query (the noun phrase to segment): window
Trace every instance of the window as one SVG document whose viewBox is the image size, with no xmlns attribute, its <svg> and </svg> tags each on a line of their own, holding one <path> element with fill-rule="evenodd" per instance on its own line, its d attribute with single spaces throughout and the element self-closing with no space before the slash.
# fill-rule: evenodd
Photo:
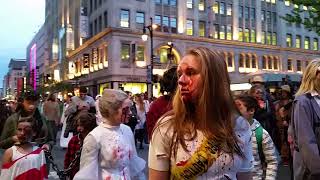
<svg viewBox="0 0 320 180">
<path fill-rule="evenodd" d="M 239 19 L 242 19 L 243 17 L 243 6 L 239 6 Z"/>
<path fill-rule="evenodd" d="M 266 44 L 266 37 L 265 39 L 266 35 L 265 31 L 262 31 L 261 36 L 261 42 L 262 44 Z"/>
<path fill-rule="evenodd" d="M 250 41 L 249 36 L 250 38 L 249 33 L 249 29 L 246 28 L 244 34 L 244 41 L 246 42 L 250 42 L 249 39 Z"/>
<path fill-rule="evenodd" d="M 272 57 L 269 56 L 268 59 L 268 69 L 272 69 L 272 61 L 273 63 Z"/>
<path fill-rule="evenodd" d="M 272 33 L 272 45 L 275 45 L 273 46 L 277 45 L 277 35 L 274 31 L 274 33 Z"/>
<path fill-rule="evenodd" d="M 155 21 L 154 22 L 157 26 L 158 27 L 154 30 L 160 31 L 161 29 L 161 16 L 159 15 L 155 15 Z"/>
<path fill-rule="evenodd" d="M 224 15 L 225 15 L 225 11 L 226 11 L 225 7 L 225 3 L 224 2 L 220 2 L 220 5 L 219 14 Z"/>
<path fill-rule="evenodd" d="M 250 63 L 251 55 L 247 54 L 246 55 L 245 66 L 246 68 L 250 68 Z"/>
<path fill-rule="evenodd" d="M 177 31 L 177 21 L 175 17 L 170 17 L 170 23 L 171 31 L 172 33 L 176 33 Z"/>
<path fill-rule="evenodd" d="M 278 57 L 274 57 L 273 60 L 273 68 L 274 70 L 278 70 L 279 69 L 279 65 L 278 61 L 279 63 Z"/>
<path fill-rule="evenodd" d="M 165 32 L 169 32 L 169 17 L 167 16 L 163 16 L 162 21 L 163 31 Z"/>
<path fill-rule="evenodd" d="M 300 35 L 296 35 L 296 48 L 301 48 L 301 36 Z"/>
<path fill-rule="evenodd" d="M 262 23 L 264 23 L 266 18 L 265 10 L 262 10 L 261 15 L 261 19 Z"/>
<path fill-rule="evenodd" d="M 265 56 L 263 56 L 262 63 L 262 69 L 267 69 L 267 57 Z"/>
<path fill-rule="evenodd" d="M 217 39 L 219 38 L 219 24 L 214 24 L 214 38 Z"/>
<path fill-rule="evenodd" d="M 219 3 L 215 1 L 213 5 L 213 10 L 215 14 L 216 12 L 216 15 L 219 11 L 218 12 L 219 8 Z"/>
<path fill-rule="evenodd" d="M 121 48 L 121 60 L 124 61 L 128 61 L 130 56 L 130 44 L 124 43 L 122 43 Z"/>
<path fill-rule="evenodd" d="M 188 9 L 192 9 L 193 7 L 193 0 L 187 0 L 187 7 Z"/>
<path fill-rule="evenodd" d="M 257 58 L 259 58 L 255 55 L 252 55 L 251 68 L 257 68 L 257 64 L 258 60 Z"/>
<path fill-rule="evenodd" d="M 276 12 L 272 12 L 272 16 L 273 22 L 274 27 L 277 27 L 275 26 L 277 23 L 277 16 Z"/>
<path fill-rule="evenodd" d="M 271 13 L 272 12 L 268 11 L 266 13 L 266 18 L 268 26 L 271 26 Z"/>
<path fill-rule="evenodd" d="M 286 6 L 290 6 L 290 0 L 285 0 L 285 4 Z"/>
<path fill-rule="evenodd" d="M 102 30 L 102 16 L 99 16 L 99 21 L 98 19 L 99 26 L 98 28 L 100 29 L 97 31 L 101 32 Z"/>
<path fill-rule="evenodd" d="M 313 50 L 318 50 L 318 45 L 319 47 L 318 41 L 317 37 L 316 39 L 315 37 L 313 40 Z"/>
<path fill-rule="evenodd" d="M 170 0 L 170 6 L 176 6 L 177 2 L 177 0 Z"/>
<path fill-rule="evenodd" d="M 108 15 L 106 10 L 104 13 L 104 26 L 105 28 L 108 27 Z"/>
<path fill-rule="evenodd" d="M 120 24 L 121 27 L 129 27 L 129 10 L 124 10 L 122 9 L 121 11 Z"/>
<path fill-rule="evenodd" d="M 219 39 L 225 39 L 226 38 L 225 35 L 225 27 L 226 26 L 222 25 L 220 27 L 219 35 Z"/>
<path fill-rule="evenodd" d="M 233 54 L 232 53 L 228 53 L 227 62 L 227 66 L 229 67 L 233 67 Z"/>
<path fill-rule="evenodd" d="M 251 29 L 250 38 L 250 42 L 255 43 L 256 41 L 256 33 L 254 29 Z"/>
<path fill-rule="evenodd" d="M 226 39 L 228 40 L 232 40 L 232 26 L 228 25 L 227 28 L 227 35 Z"/>
<path fill-rule="evenodd" d="M 157 4 L 161 4 L 161 0 L 155 0 L 156 5 Z"/>
<path fill-rule="evenodd" d="M 94 21 L 94 35 L 97 34 L 98 30 L 98 23 L 96 18 Z"/>
<path fill-rule="evenodd" d="M 144 61 L 144 46 L 138 46 L 137 49 L 136 56 L 136 60 L 139 61 Z"/>
<path fill-rule="evenodd" d="M 136 23 L 140 24 L 144 24 L 145 23 L 144 20 L 145 22 L 145 17 L 143 16 L 145 16 L 144 12 L 137 12 L 136 15 Z"/>
<path fill-rule="evenodd" d="M 251 9 L 250 16 L 251 22 L 251 26 L 254 27 L 255 25 L 255 8 L 251 8 L 250 11 Z"/>
<path fill-rule="evenodd" d="M 276 4 L 276 0 L 271 0 L 272 5 L 273 4 Z"/>
<path fill-rule="evenodd" d="M 287 62 L 287 69 L 288 71 L 292 71 L 293 70 L 292 59 L 288 59 Z"/>
<path fill-rule="evenodd" d="M 162 4 L 165 5 L 169 5 L 169 0 L 162 0 Z"/>
<path fill-rule="evenodd" d="M 306 49 L 310 49 L 310 38 L 309 37 L 305 37 L 304 42 L 304 48 Z"/>
<path fill-rule="evenodd" d="M 187 31 L 187 35 L 191 35 L 192 37 L 193 33 L 193 21 L 191 20 L 187 20 L 187 29 L 186 27 Z"/>
<path fill-rule="evenodd" d="M 291 34 L 287 34 L 286 37 L 286 46 L 288 47 L 292 47 L 292 35 Z"/>
<path fill-rule="evenodd" d="M 243 41 L 244 40 L 243 35 L 243 29 L 241 28 L 239 28 L 239 41 Z"/>
<path fill-rule="evenodd" d="M 296 61 L 297 71 L 301 72 L 302 70 L 301 64 L 301 60 L 298 60 Z"/>
<path fill-rule="evenodd" d="M 245 56 L 244 54 L 240 54 L 239 61 L 239 66 L 240 68 L 244 68 L 244 63 L 245 59 L 244 55 Z"/>
<path fill-rule="evenodd" d="M 227 4 L 227 16 L 232 16 L 232 4 Z"/>
<path fill-rule="evenodd" d="M 266 37 L 267 42 L 266 42 L 269 46 L 271 43 L 271 32 L 267 32 L 267 39 Z"/>
<path fill-rule="evenodd" d="M 245 7 L 245 13 L 244 11 L 245 15 L 244 13 L 245 19 L 247 22 L 249 19 L 249 7 Z"/>
<path fill-rule="evenodd" d="M 198 7 L 199 11 L 204 11 L 205 9 L 205 0 L 199 0 L 199 2 Z"/>
<path fill-rule="evenodd" d="M 204 37 L 205 35 L 205 22 L 203 21 L 199 21 L 199 35 L 200 37 Z"/>
</svg>

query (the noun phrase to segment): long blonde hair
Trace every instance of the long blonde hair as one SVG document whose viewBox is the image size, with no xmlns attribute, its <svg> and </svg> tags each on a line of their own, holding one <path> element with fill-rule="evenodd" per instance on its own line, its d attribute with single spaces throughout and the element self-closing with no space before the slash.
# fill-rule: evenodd
<svg viewBox="0 0 320 180">
<path fill-rule="evenodd" d="M 172 125 L 174 134 L 172 142 L 172 146 L 171 150 L 173 150 L 174 156 L 176 156 L 178 144 L 181 144 L 184 149 L 187 150 L 185 136 L 190 135 L 190 131 L 196 133 L 196 130 L 203 132 L 206 138 L 212 139 L 223 148 L 228 153 L 232 154 L 235 152 L 240 155 L 243 155 L 237 143 L 238 139 L 235 134 L 234 129 L 234 122 L 236 111 L 234 105 L 230 88 L 230 80 L 226 64 L 222 55 L 203 47 L 199 47 L 190 50 L 185 54 L 195 56 L 201 67 L 201 72 L 200 73 L 202 80 L 202 84 L 200 85 L 201 91 L 198 100 L 195 104 L 194 110 L 190 110 L 186 105 L 181 98 L 181 93 L 179 88 L 177 88 L 173 101 L 173 110 L 167 114 L 173 118 Z M 195 133 L 191 139 L 191 140 L 196 137 Z"/>
<path fill-rule="evenodd" d="M 320 92 L 320 82 L 317 82 L 316 75 L 317 77 L 317 71 L 319 71 L 320 65 L 320 59 L 318 58 L 311 61 L 306 68 L 303 74 L 302 81 L 299 89 L 295 95 L 298 96 L 308 92 L 315 91 Z"/>
</svg>

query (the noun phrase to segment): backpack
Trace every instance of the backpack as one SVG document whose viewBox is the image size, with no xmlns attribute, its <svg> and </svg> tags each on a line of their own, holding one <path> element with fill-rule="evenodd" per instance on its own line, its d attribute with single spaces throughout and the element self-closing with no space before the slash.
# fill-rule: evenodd
<svg viewBox="0 0 320 180">
<path fill-rule="evenodd" d="M 257 143 L 258 147 L 258 152 L 260 159 L 261 163 L 264 163 L 265 162 L 265 158 L 262 148 L 263 133 L 263 129 L 262 126 L 258 126 L 260 127 L 256 128 L 255 133 Z"/>
</svg>

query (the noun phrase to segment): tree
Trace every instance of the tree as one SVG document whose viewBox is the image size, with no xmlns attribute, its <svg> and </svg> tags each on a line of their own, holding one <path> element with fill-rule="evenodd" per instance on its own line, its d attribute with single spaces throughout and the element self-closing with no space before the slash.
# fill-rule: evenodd
<svg viewBox="0 0 320 180">
<path fill-rule="evenodd" d="M 292 14 L 288 14 L 284 17 L 282 18 L 284 19 L 288 22 L 293 23 L 305 25 L 303 26 L 310 31 L 313 31 L 320 35 L 320 1 L 318 0 L 290 0 L 290 2 L 298 6 L 293 7 Z M 306 7 L 308 8 L 306 10 L 305 6 Z M 300 7 L 305 7 L 303 8 Z"/>
</svg>

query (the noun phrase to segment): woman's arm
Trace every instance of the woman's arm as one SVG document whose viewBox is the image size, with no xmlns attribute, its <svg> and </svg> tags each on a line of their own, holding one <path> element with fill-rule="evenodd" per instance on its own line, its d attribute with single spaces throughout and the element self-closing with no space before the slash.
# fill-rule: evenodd
<svg viewBox="0 0 320 180">
<path fill-rule="evenodd" d="M 13 153 L 11 148 L 10 148 L 8 149 L 4 152 L 4 153 L 2 161 L 2 164 L 4 164 L 8 163 L 12 161 L 12 153 Z"/>
<path fill-rule="evenodd" d="M 158 180 L 168 180 L 170 179 L 170 175 L 168 171 L 159 171 L 149 168 L 149 178 L 147 179 Z"/>
<path fill-rule="evenodd" d="M 80 169 L 81 169 L 89 164 L 95 160 L 98 159 L 99 148 L 98 147 L 96 139 L 90 134 L 88 134 L 84 140 L 83 147 L 81 154 L 80 165 Z"/>
</svg>

